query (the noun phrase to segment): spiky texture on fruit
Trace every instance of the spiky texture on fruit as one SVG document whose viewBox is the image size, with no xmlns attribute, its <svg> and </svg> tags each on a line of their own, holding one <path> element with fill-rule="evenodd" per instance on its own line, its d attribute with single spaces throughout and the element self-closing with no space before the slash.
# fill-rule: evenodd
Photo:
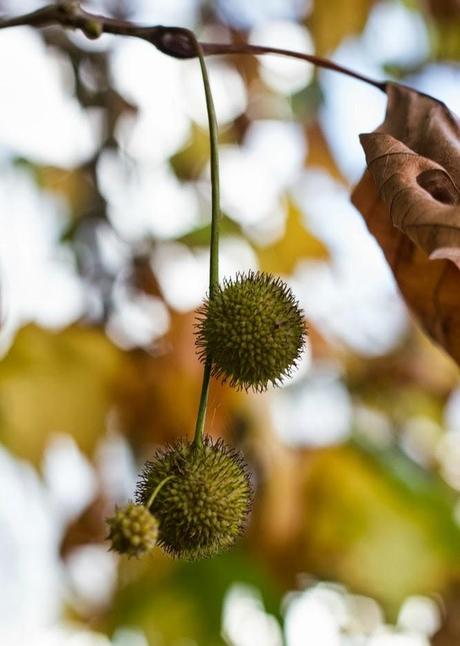
<svg viewBox="0 0 460 646">
<path fill-rule="evenodd" d="M 245 527 L 252 500 L 252 488 L 246 464 L 241 454 L 228 446 L 220 439 L 215 441 L 206 436 L 201 446 L 196 447 L 188 441 L 181 440 L 166 449 L 160 449 L 151 461 L 146 463 L 137 486 L 136 498 L 139 503 L 145 503 L 158 485 L 169 476 L 174 476 L 159 491 L 150 508 L 159 521 L 159 532 L 158 545 L 175 557 L 193 560 L 212 556 L 233 545 Z"/>
<path fill-rule="evenodd" d="M 207 299 L 198 311 L 197 338 L 200 360 L 211 359 L 213 375 L 239 389 L 265 391 L 269 384 L 278 385 L 296 366 L 305 343 L 306 329 L 302 312 L 289 286 L 278 277 L 261 272 L 250 272 L 246 274 L 238 274 L 235 280 L 224 280 L 223 286 L 217 286 L 212 297 Z"/>
<path fill-rule="evenodd" d="M 106 520 L 109 528 L 109 534 L 107 539 L 111 541 L 111 549 L 122 554 L 139 557 L 148 553 L 155 547 L 158 536 L 158 521 L 149 511 L 144 505 L 129 502 L 126 506 L 116 509 L 113 517 Z"/>
</svg>

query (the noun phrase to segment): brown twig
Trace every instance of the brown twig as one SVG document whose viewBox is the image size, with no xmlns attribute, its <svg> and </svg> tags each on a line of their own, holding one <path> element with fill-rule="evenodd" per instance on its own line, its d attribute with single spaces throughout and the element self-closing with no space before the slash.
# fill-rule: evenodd
<svg viewBox="0 0 460 646">
<path fill-rule="evenodd" d="M 48 6 L 34 12 L 14 18 L 0 20 L 0 29 L 24 25 L 41 28 L 53 25 L 60 25 L 67 28 L 80 29 L 90 38 L 95 38 L 104 33 L 136 37 L 146 40 L 167 55 L 177 58 L 193 58 L 197 56 L 194 38 L 189 30 L 177 27 L 154 26 L 148 27 L 134 24 L 130 22 L 90 13 L 85 10 L 74 0 L 60 0 L 57 4 Z M 338 72 L 371 85 L 386 92 L 386 81 L 380 82 L 321 57 L 283 49 L 246 44 L 235 44 L 199 43 L 205 55 L 217 55 L 240 54 L 260 55 L 273 54 L 294 58 L 308 62 L 319 67 Z"/>
<path fill-rule="evenodd" d="M 246 54 L 259 55 L 272 54 L 294 58 L 308 62 L 316 66 L 338 72 L 369 84 L 383 91 L 386 91 L 386 81 L 381 82 L 366 76 L 335 63 L 331 60 L 316 56 L 290 50 L 264 46 L 252 45 L 246 43 L 236 45 L 232 44 L 228 45 L 223 44 L 203 43 L 201 45 L 203 50 L 206 55 L 221 54 Z"/>
</svg>

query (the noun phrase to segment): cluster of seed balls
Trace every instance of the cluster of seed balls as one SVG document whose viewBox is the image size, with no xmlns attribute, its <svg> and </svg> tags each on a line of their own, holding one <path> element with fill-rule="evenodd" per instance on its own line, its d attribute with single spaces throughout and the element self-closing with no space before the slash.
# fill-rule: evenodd
<svg viewBox="0 0 460 646">
<path fill-rule="evenodd" d="M 205 437 L 199 445 L 183 440 L 158 451 L 151 461 L 147 462 L 140 476 L 133 502 L 120 509 L 108 521 L 111 549 L 130 556 L 147 555 L 156 544 L 175 557 L 193 560 L 212 556 L 231 546 L 244 529 L 252 503 L 252 489 L 248 468 L 242 455 L 221 441 Z M 302 312 L 291 290 L 281 279 L 262 272 L 248 272 L 217 286 L 199 310 L 196 335 L 200 360 L 211 362 L 213 375 L 236 388 L 260 392 L 266 390 L 269 384 L 278 385 L 295 367 L 305 344 L 306 330 Z"/>
</svg>

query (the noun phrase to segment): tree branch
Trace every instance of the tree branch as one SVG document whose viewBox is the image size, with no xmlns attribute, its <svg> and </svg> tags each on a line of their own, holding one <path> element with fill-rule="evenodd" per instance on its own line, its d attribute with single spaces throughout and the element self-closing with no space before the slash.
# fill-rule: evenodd
<svg viewBox="0 0 460 646">
<path fill-rule="evenodd" d="M 331 60 L 316 56 L 290 50 L 264 46 L 252 45 L 246 43 L 236 45 L 232 44 L 228 45 L 224 44 L 202 43 L 201 45 L 205 55 L 224 54 L 242 54 L 263 55 L 268 54 L 277 55 L 294 58 L 308 62 L 318 67 L 331 70 L 351 77 L 371 85 L 385 92 L 386 90 L 386 81 L 381 82 L 371 78 L 345 67 L 335 63 Z"/>
<path fill-rule="evenodd" d="M 0 20 L 0 29 L 18 26 L 31 26 L 37 28 L 59 25 L 66 28 L 79 29 L 89 38 L 96 38 L 104 33 L 136 37 L 147 41 L 165 54 L 180 59 L 195 58 L 197 54 L 194 37 L 189 30 L 177 27 L 154 26 L 150 27 L 138 25 L 122 20 L 110 18 L 85 11 L 75 0 L 60 0 L 56 4 L 48 6 L 34 12 L 13 18 Z M 386 92 L 386 81 L 380 82 L 321 57 L 283 49 L 246 44 L 234 45 L 211 43 L 199 43 L 205 55 L 249 54 L 254 55 L 274 54 L 303 60 L 316 66 L 338 72 L 371 85 Z"/>
</svg>

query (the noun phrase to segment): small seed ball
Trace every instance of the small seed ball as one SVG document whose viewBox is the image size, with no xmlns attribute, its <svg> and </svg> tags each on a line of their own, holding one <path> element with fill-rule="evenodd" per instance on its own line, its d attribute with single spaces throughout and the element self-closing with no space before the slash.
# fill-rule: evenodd
<svg viewBox="0 0 460 646">
<path fill-rule="evenodd" d="M 236 280 L 225 280 L 222 286 L 216 287 L 212 297 L 208 298 L 198 311 L 197 338 L 200 359 L 204 362 L 211 358 L 213 375 L 239 389 L 265 391 L 269 384 L 278 385 L 287 377 L 296 366 L 305 344 L 306 329 L 302 312 L 290 288 L 280 278 L 260 272 L 237 275 Z"/>
<path fill-rule="evenodd" d="M 106 520 L 109 528 L 109 533 L 107 540 L 111 541 L 111 549 L 120 553 L 138 557 L 147 554 L 155 547 L 158 536 L 158 521 L 149 511 L 144 505 L 129 502 L 126 506 L 116 509 L 113 517 Z"/>
<path fill-rule="evenodd" d="M 246 464 L 240 453 L 230 448 L 221 440 L 214 441 L 206 436 L 201 446 L 196 447 L 188 441 L 179 441 L 166 449 L 158 451 L 152 460 L 146 463 L 136 490 L 136 501 L 144 503 L 159 484 L 169 476 L 173 476 L 159 491 L 151 506 L 151 510 L 159 521 L 158 545 L 174 557 L 193 560 L 212 556 L 232 546 L 244 529 L 252 502 L 252 489 Z"/>
</svg>

